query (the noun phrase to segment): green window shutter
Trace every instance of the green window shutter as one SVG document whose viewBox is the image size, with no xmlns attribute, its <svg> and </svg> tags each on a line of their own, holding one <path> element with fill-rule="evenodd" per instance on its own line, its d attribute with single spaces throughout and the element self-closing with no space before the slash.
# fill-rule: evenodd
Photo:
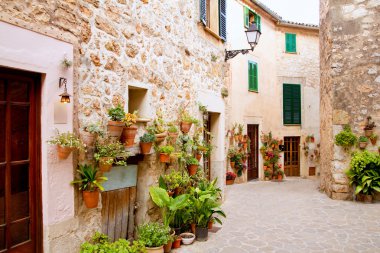
<svg viewBox="0 0 380 253">
<path fill-rule="evenodd" d="M 258 68 L 256 63 L 254 62 L 248 62 L 248 87 L 250 91 L 258 91 Z"/>
<path fill-rule="evenodd" d="M 219 34 L 223 41 L 226 41 L 227 36 L 226 35 L 226 0 L 219 0 Z"/>
<path fill-rule="evenodd" d="M 248 8 L 244 6 L 243 9 L 244 7 L 244 26 L 247 28 L 249 28 L 249 10 Z"/>
<path fill-rule="evenodd" d="M 283 120 L 284 124 L 301 124 L 301 86 L 297 84 L 283 84 Z"/>
<path fill-rule="evenodd" d="M 253 79 L 254 77 L 254 82 L 253 89 L 256 91 L 258 91 L 258 68 L 257 64 L 254 64 L 254 68 L 253 72 L 254 76 Z"/>
<path fill-rule="evenodd" d="M 261 16 L 257 15 L 259 14 L 254 13 L 254 18 L 257 26 L 260 32 L 261 32 Z"/>
<path fill-rule="evenodd" d="M 290 52 L 293 53 L 297 52 L 296 47 L 296 34 L 285 33 L 287 34 L 285 34 L 286 48 L 286 52 Z"/>
</svg>

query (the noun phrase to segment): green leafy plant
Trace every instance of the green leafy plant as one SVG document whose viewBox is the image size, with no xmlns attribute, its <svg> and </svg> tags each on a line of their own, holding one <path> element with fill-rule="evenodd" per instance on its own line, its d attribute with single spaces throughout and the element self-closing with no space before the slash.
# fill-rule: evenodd
<svg viewBox="0 0 380 253">
<path fill-rule="evenodd" d="M 117 106 L 108 110 L 108 114 L 109 118 L 113 121 L 120 121 L 120 122 L 124 120 L 125 115 L 125 111 L 124 110 L 120 104 L 117 105 Z"/>
<path fill-rule="evenodd" d="M 100 123 L 92 123 L 87 125 L 82 129 L 85 131 L 92 134 L 98 134 L 99 136 L 103 136 L 104 132 Z"/>
<path fill-rule="evenodd" d="M 98 189 L 102 191 L 104 190 L 104 189 L 101 183 L 108 180 L 107 178 L 98 174 L 98 168 L 96 168 L 90 165 L 85 164 L 83 165 L 78 165 L 79 169 L 77 171 L 79 175 L 79 178 L 71 182 L 71 184 L 75 185 L 79 185 L 79 190 L 86 191 L 94 191 Z"/>
<path fill-rule="evenodd" d="M 360 136 L 358 140 L 360 141 L 358 142 L 368 142 L 368 138 L 365 136 Z"/>
<path fill-rule="evenodd" d="M 229 93 L 227 88 L 223 87 L 221 90 L 221 94 L 222 98 L 224 98 L 228 97 Z"/>
<path fill-rule="evenodd" d="M 335 136 L 335 144 L 338 146 L 340 146 L 347 150 L 348 149 L 353 146 L 357 143 L 357 138 L 356 136 L 352 131 L 349 125 L 345 125 L 343 130 Z"/>
<path fill-rule="evenodd" d="M 130 156 L 129 152 L 126 151 L 124 146 L 119 141 L 115 142 L 110 142 L 107 140 L 103 141 L 98 141 L 96 144 L 96 151 L 94 155 L 95 160 L 99 162 L 99 159 L 103 157 L 107 157 L 114 158 L 114 159 L 107 161 L 111 164 L 115 162 L 116 165 L 125 166 L 126 164 L 126 159 Z M 115 159 L 117 159 L 116 163 Z"/>
<path fill-rule="evenodd" d="M 54 145 L 59 145 L 63 147 L 73 148 L 77 149 L 81 151 L 84 151 L 85 146 L 84 145 L 80 139 L 74 134 L 70 132 L 60 133 L 57 130 L 57 135 L 49 140 L 48 141 L 49 144 Z"/>
<path fill-rule="evenodd" d="M 170 155 L 173 151 L 174 153 L 174 147 L 170 145 L 166 145 L 168 146 L 162 146 L 158 147 L 158 152 L 164 154 L 168 154 Z"/>
<path fill-rule="evenodd" d="M 374 133 L 373 132 L 369 138 L 371 140 L 377 140 L 378 136 L 378 135 Z"/>
<path fill-rule="evenodd" d="M 137 240 L 132 243 L 124 239 L 119 239 L 115 242 L 111 242 L 109 238 L 105 235 L 98 232 L 96 232 L 90 241 L 86 242 L 82 244 L 80 249 L 80 253 L 145 253 L 146 251 L 145 245 L 141 241 L 137 241 Z"/>
<path fill-rule="evenodd" d="M 199 120 L 193 117 L 189 114 L 189 112 L 184 110 L 183 112 L 182 110 L 181 117 L 181 121 L 184 122 L 189 123 L 193 123 L 195 124 L 199 122 Z"/>
<path fill-rule="evenodd" d="M 140 137 L 140 142 L 145 143 L 150 143 L 155 141 L 156 140 L 156 136 L 153 134 L 149 133 L 145 133 L 144 135 Z"/>
<path fill-rule="evenodd" d="M 170 227 L 166 225 L 160 223 L 154 222 L 149 223 L 143 224 L 137 227 L 137 232 L 138 240 L 142 242 L 146 247 L 159 247 L 167 243 L 170 239 Z"/>
<path fill-rule="evenodd" d="M 264 176 L 268 178 L 271 177 L 271 172 L 269 170 L 265 170 L 264 172 Z"/>
<path fill-rule="evenodd" d="M 350 164 L 350 169 L 346 173 L 349 179 L 349 184 L 354 185 L 355 189 L 355 194 L 373 195 L 376 192 L 380 192 L 380 158 L 379 154 L 371 153 L 373 152 L 364 151 L 362 152 L 357 152 L 353 154 Z"/>
<path fill-rule="evenodd" d="M 169 125 L 168 130 L 169 133 L 178 133 L 178 127 L 177 127 L 174 125 Z"/>
<path fill-rule="evenodd" d="M 151 125 L 147 127 L 147 131 L 152 134 L 160 134 L 166 132 L 166 124 L 163 118 L 163 115 L 161 110 L 159 108 L 156 113 L 156 117 L 153 121 Z"/>
<path fill-rule="evenodd" d="M 189 165 L 199 165 L 199 161 L 195 158 L 191 156 L 190 158 L 189 156 L 186 160 L 186 164 Z"/>
<path fill-rule="evenodd" d="M 160 188 L 162 188 L 166 190 L 171 191 L 175 190 L 177 188 L 182 187 L 186 187 L 189 185 L 190 179 L 190 178 L 187 173 L 183 173 L 183 175 L 181 172 L 173 170 L 170 173 L 163 176 L 160 176 L 159 180 L 159 184 Z"/>
<path fill-rule="evenodd" d="M 137 122 L 138 116 L 138 112 L 137 110 L 132 113 L 125 113 L 125 115 L 123 121 L 125 123 L 126 127 L 129 127 L 133 125 Z"/>
</svg>

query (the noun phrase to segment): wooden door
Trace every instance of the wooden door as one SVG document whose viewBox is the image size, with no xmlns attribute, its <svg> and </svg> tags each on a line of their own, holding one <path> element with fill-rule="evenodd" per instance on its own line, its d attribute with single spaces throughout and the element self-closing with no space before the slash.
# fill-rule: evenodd
<svg viewBox="0 0 380 253">
<path fill-rule="evenodd" d="M 19 72 L 8 69 L 0 68 L 0 252 L 15 253 L 27 253 L 42 252 L 41 247 L 41 226 L 40 219 L 42 215 L 40 188 L 40 174 L 39 163 L 40 145 L 39 141 L 40 137 L 38 108 L 39 102 L 38 90 L 39 76 L 26 72 Z"/>
<path fill-rule="evenodd" d="M 284 154 L 284 167 L 285 175 L 288 176 L 300 176 L 300 137 L 285 137 L 284 140 L 285 149 Z"/>
<path fill-rule="evenodd" d="M 257 179 L 258 177 L 258 169 L 259 165 L 258 161 L 259 157 L 259 125 L 253 125 L 249 124 L 248 126 L 247 124 L 247 134 L 251 141 L 250 144 L 250 150 L 248 160 L 247 176 L 248 180 Z"/>
</svg>

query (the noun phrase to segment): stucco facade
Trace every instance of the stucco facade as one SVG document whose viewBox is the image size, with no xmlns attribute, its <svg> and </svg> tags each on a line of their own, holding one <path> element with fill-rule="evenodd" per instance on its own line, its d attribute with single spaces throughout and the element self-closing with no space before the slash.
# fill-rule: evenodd
<svg viewBox="0 0 380 253">
<path fill-rule="evenodd" d="M 78 1 L 57 1 L 53 3 L 37 1 L 0 1 L 0 66 L 31 71 L 42 74 L 42 109 L 41 113 L 42 135 L 41 164 L 43 212 L 43 252 L 55 253 L 76 252 L 81 242 L 100 229 L 101 206 L 91 210 L 84 207 L 78 193 L 70 184 L 73 179 L 78 157 L 71 157 L 63 162 L 57 159 L 55 148 L 46 143 L 47 139 L 55 134 L 55 129 L 79 133 L 79 129 L 89 122 L 101 122 L 106 125 L 108 109 L 120 103 L 124 106 L 125 110 L 138 109 L 142 117 L 154 118 L 157 108 L 162 109 L 166 121 L 177 119 L 178 108 L 182 105 L 187 105 L 187 109 L 195 116 L 202 118 L 198 108 L 198 101 L 206 106 L 212 114 L 212 125 L 215 147 L 211 159 L 211 177 L 224 179 L 225 157 L 224 142 L 226 109 L 225 102 L 221 96 L 221 90 L 225 83 L 224 73 L 228 73 L 228 66 L 224 61 L 224 42 L 207 32 L 199 21 L 199 1 L 127 1 L 121 0 L 113 1 L 82 0 Z M 156 183 L 159 175 L 164 172 L 164 167 L 158 163 L 155 155 L 149 155 L 140 163 L 138 170 L 136 223 L 140 223 L 151 218 L 153 204 L 149 201 L 148 187 Z M 68 92 L 73 95 L 71 104 L 62 110 L 68 114 L 65 124 L 56 124 L 54 120 L 54 107 L 59 105 L 59 94 L 63 91 L 58 88 L 58 79 L 62 76 L 68 79 Z M 61 62 L 65 58 L 74 62 L 73 66 L 66 70 L 61 70 Z M 135 101 L 138 97 L 136 89 L 144 92 L 143 100 Z M 140 125 L 139 133 L 143 131 L 145 125 Z M 223 188 L 224 180 L 219 180 L 219 184 Z"/>
<path fill-rule="evenodd" d="M 258 5 L 253 1 L 241 1 L 229 0 L 228 5 L 228 42 L 227 50 L 249 48 L 245 34 L 244 19 L 244 5 L 261 16 L 261 34 L 259 42 L 254 51 L 244 55 L 239 55 L 227 61 L 231 64 L 231 75 L 229 106 L 230 117 L 228 123 L 229 128 L 235 123 L 244 124 L 245 128 L 250 124 L 259 125 L 259 133 L 272 131 L 273 135 L 282 139 L 287 136 L 299 136 L 301 146 L 307 135 L 315 135 L 315 144 L 319 143 L 319 34 L 318 27 L 314 26 L 284 22 L 277 14 L 270 11 L 263 4 Z M 297 126 L 284 126 L 283 121 L 283 83 L 301 84 L 301 124 Z M 258 67 L 258 91 L 248 91 L 248 61 L 256 63 Z M 310 157 L 306 157 L 300 146 L 300 176 L 309 176 L 309 166 L 316 166 L 318 172 L 318 166 L 315 161 L 310 161 Z M 297 37 L 297 53 L 285 53 L 285 33 L 295 33 Z M 263 180 L 263 159 L 259 153 L 259 178 Z"/>
<path fill-rule="evenodd" d="M 380 115 L 380 108 L 378 94 L 380 79 L 379 73 L 380 53 L 378 45 L 380 40 L 379 29 L 380 22 L 379 17 L 380 1 L 373 0 L 365 1 L 336 1 L 322 0 L 320 6 L 321 28 L 320 46 L 321 50 L 321 153 L 321 188 L 333 199 L 347 200 L 353 197 L 352 189 L 348 185 L 348 180 L 345 174 L 350 162 L 350 154 L 334 144 L 334 138 L 343 128 L 344 124 L 349 124 L 356 135 L 363 135 L 363 129 L 366 123 L 366 117 L 371 116 L 377 125 L 379 125 Z M 376 151 L 377 146 L 368 145 L 367 149 Z M 374 131 L 379 134 L 378 126 Z"/>
</svg>

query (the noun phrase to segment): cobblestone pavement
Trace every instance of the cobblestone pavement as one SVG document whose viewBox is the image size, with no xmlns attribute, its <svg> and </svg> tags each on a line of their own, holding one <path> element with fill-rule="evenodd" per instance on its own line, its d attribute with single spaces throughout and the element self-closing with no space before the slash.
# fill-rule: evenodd
<svg viewBox="0 0 380 253">
<path fill-rule="evenodd" d="M 354 202 L 330 200 L 325 194 L 319 192 L 317 188 L 319 182 L 306 179 L 290 179 L 281 183 L 269 182 L 252 182 L 244 184 L 228 186 L 226 194 L 226 200 L 223 207 L 228 216 L 220 230 L 215 233 L 209 233 L 209 238 L 207 242 L 196 242 L 192 245 L 182 247 L 174 252 L 179 253 L 233 253 L 274 252 L 292 253 L 301 252 L 324 252 L 328 253 L 341 252 L 357 252 L 380 253 L 380 204 L 365 204 Z"/>
</svg>

